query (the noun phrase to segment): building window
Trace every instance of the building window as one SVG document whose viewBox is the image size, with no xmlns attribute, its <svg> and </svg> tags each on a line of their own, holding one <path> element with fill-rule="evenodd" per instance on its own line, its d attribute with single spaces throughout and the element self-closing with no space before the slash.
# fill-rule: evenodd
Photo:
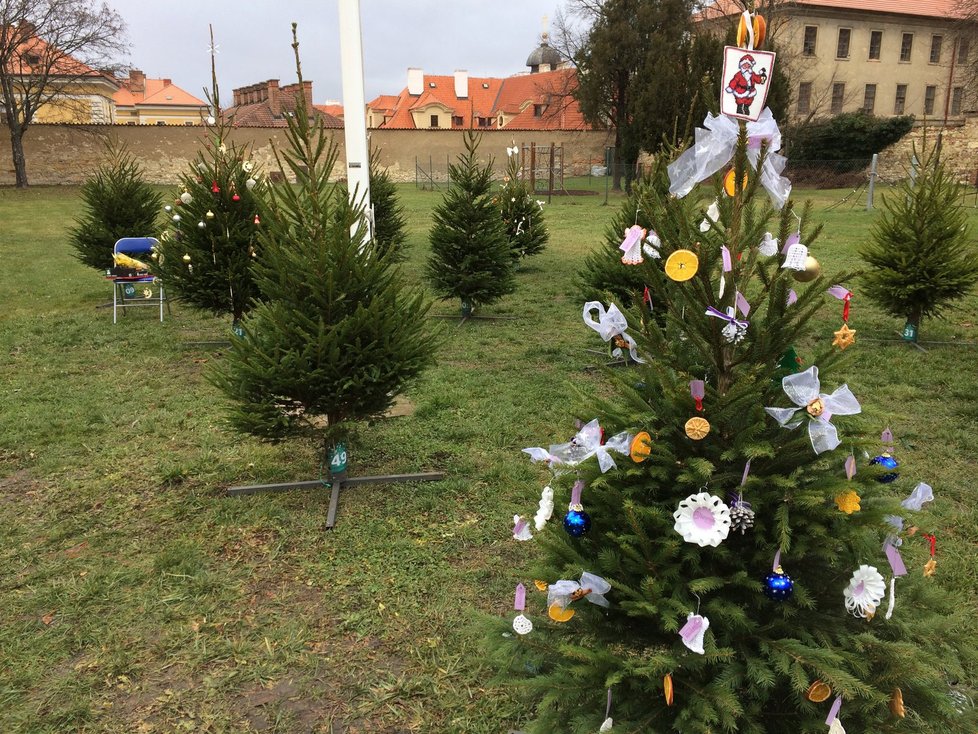
<svg viewBox="0 0 978 734">
<path fill-rule="evenodd" d="M 800 114 L 808 114 L 810 111 L 812 82 L 801 82 L 799 85 L 797 103 L 797 112 Z"/>
<path fill-rule="evenodd" d="M 158 126 L 165 126 L 166 124 L 167 123 L 163 120 L 158 120 L 155 124 Z"/>
<path fill-rule="evenodd" d="M 843 59 L 849 57 L 851 34 L 851 29 L 847 28 L 840 28 L 839 30 L 837 46 L 837 58 Z"/>
<path fill-rule="evenodd" d="M 952 91 L 951 106 L 950 113 L 956 115 L 961 114 L 963 93 L 963 87 L 954 87 Z"/>
<path fill-rule="evenodd" d="M 905 108 L 907 93 L 907 84 L 898 84 L 896 88 L 896 92 L 894 110 L 894 114 L 903 114 Z"/>
<path fill-rule="evenodd" d="M 840 114 L 842 111 L 844 103 L 845 91 L 845 83 L 838 82 L 833 84 L 832 90 L 831 107 L 831 114 Z"/>
<path fill-rule="evenodd" d="M 871 32 L 868 58 L 871 60 L 879 60 L 880 56 L 882 39 L 882 31 L 875 30 Z"/>
<path fill-rule="evenodd" d="M 876 84 L 865 84 L 864 101 L 862 111 L 867 114 L 873 114 L 875 106 L 876 88 Z"/>
<path fill-rule="evenodd" d="M 911 58 L 913 42 L 913 33 L 903 33 L 902 38 L 900 56 L 900 61 L 905 62 L 909 62 Z"/>
<path fill-rule="evenodd" d="M 130 120 L 128 121 L 126 121 L 126 125 L 129 125 L 134 126 L 138 123 L 136 121 Z"/>
<path fill-rule="evenodd" d="M 490 127 L 490 118 L 482 117 L 477 118 L 477 123 L 478 127 Z"/>
<path fill-rule="evenodd" d="M 547 105 L 543 104 L 534 104 L 534 117 L 542 117 L 546 109 Z"/>
<path fill-rule="evenodd" d="M 460 116 L 452 116 L 452 122 L 453 126 L 460 127 L 464 124 L 463 118 Z"/>
<path fill-rule="evenodd" d="M 430 128 L 439 128 L 439 115 L 430 115 Z"/>
<path fill-rule="evenodd" d="M 808 56 L 814 56 L 816 52 L 817 30 L 818 30 L 816 26 L 805 26 L 804 32 L 803 49 L 803 55 Z"/>
<path fill-rule="evenodd" d="M 962 37 L 958 39 L 957 56 L 957 64 L 967 64 L 970 48 L 970 39 L 967 37 Z"/>
<path fill-rule="evenodd" d="M 925 88 L 924 111 L 925 115 L 932 115 L 934 111 L 934 106 L 936 95 L 936 85 L 929 85 Z"/>
<path fill-rule="evenodd" d="M 932 43 L 930 53 L 930 63 L 935 64 L 940 63 L 942 50 L 943 36 L 934 34 L 932 37 Z"/>
</svg>

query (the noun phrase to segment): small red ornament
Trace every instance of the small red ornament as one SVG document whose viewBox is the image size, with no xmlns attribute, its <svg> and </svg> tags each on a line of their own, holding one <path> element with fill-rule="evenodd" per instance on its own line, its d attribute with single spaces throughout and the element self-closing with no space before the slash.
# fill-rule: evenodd
<svg viewBox="0 0 978 734">
<path fill-rule="evenodd" d="M 217 183 L 215 179 L 212 183 L 212 189 L 211 187 L 212 192 L 216 194 L 220 192 L 220 188 Z"/>
<path fill-rule="evenodd" d="M 260 219 L 258 214 L 256 214 L 254 218 L 254 223 L 255 225 L 259 225 L 260 223 Z"/>
<path fill-rule="evenodd" d="M 236 202 L 240 200 L 240 196 L 236 193 L 232 195 L 232 201 Z"/>
</svg>

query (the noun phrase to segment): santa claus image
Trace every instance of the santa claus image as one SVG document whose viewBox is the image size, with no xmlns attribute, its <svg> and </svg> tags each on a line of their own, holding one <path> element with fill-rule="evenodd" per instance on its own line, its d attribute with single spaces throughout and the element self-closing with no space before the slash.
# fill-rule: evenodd
<svg viewBox="0 0 978 734">
<path fill-rule="evenodd" d="M 758 73 L 754 73 L 755 59 L 751 54 L 744 54 L 738 62 L 738 70 L 729 81 L 725 91 L 733 96 L 736 103 L 737 114 L 750 115 L 750 107 L 757 94 L 756 85 L 767 83 L 767 70 L 763 68 Z"/>
</svg>

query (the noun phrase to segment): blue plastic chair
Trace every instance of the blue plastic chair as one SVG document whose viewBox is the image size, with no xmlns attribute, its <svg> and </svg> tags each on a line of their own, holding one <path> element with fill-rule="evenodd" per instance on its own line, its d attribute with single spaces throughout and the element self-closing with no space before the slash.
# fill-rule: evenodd
<svg viewBox="0 0 978 734">
<path fill-rule="evenodd" d="M 137 272 L 132 275 L 108 275 L 109 279 L 113 281 L 113 323 L 117 323 L 117 313 L 120 306 L 125 316 L 127 307 L 148 306 L 159 307 L 159 319 L 163 322 L 163 308 L 165 297 L 162 281 L 148 272 Z M 113 247 L 113 254 L 123 254 L 139 259 L 139 255 L 147 257 L 159 243 L 157 239 L 150 237 L 126 237 L 118 240 Z M 156 290 L 154 296 L 154 285 Z"/>
</svg>

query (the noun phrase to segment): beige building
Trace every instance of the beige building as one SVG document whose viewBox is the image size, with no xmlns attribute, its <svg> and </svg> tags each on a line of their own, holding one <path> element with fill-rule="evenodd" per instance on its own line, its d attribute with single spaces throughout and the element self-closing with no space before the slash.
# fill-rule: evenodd
<svg viewBox="0 0 978 734">
<path fill-rule="evenodd" d="M 146 77 L 141 70 L 134 68 L 130 70 L 128 78 L 119 79 L 120 87 L 113 96 L 115 108 L 115 122 L 119 124 L 136 125 L 200 125 L 210 112 L 207 103 L 181 89 L 166 78 L 157 79 Z"/>
<path fill-rule="evenodd" d="M 780 65 L 785 63 L 792 92 L 790 112 L 793 121 L 862 110 L 880 116 L 911 114 L 918 119 L 959 120 L 975 106 L 968 92 L 969 66 L 978 50 L 973 47 L 960 21 L 957 0 L 797 0 L 777 3 L 770 11 L 760 11 L 768 20 Z M 709 30 L 721 33 L 735 23 L 741 9 L 731 0 L 720 0 L 702 12 L 700 19 Z"/>
</svg>

